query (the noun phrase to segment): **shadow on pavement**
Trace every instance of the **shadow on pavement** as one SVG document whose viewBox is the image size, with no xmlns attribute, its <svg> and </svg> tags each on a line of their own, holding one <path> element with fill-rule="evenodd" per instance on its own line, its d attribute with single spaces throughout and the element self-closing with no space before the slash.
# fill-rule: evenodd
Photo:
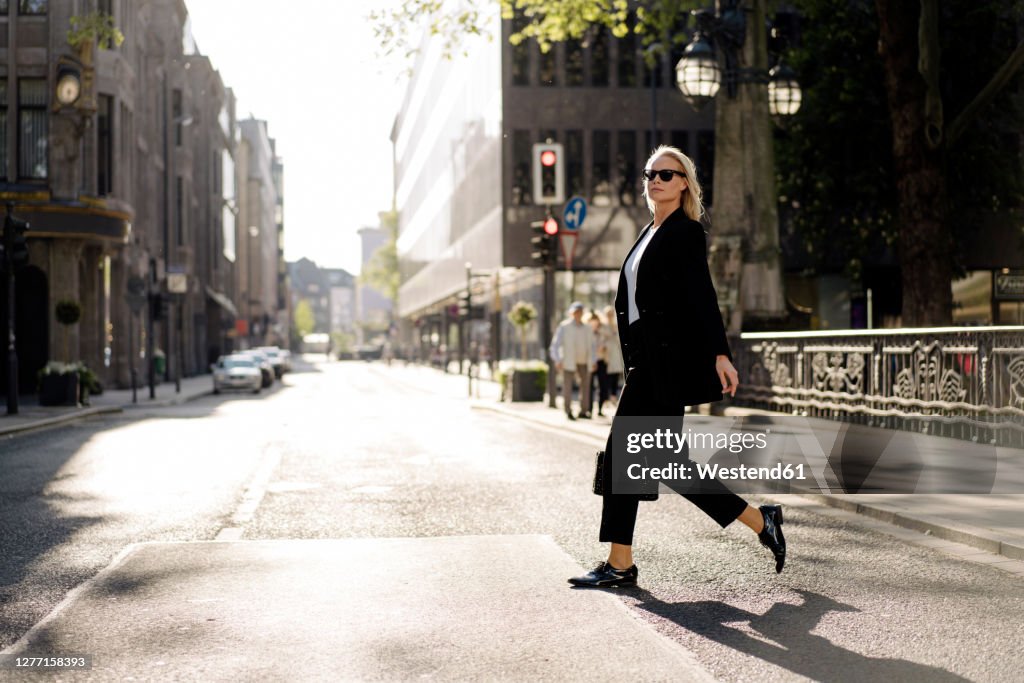
<svg viewBox="0 0 1024 683">
<path fill-rule="evenodd" d="M 10 644 L 41 615 L 28 615 L 24 605 L 18 605 L 18 595 L 27 591 L 21 585 L 39 559 L 66 542 L 75 534 L 87 533 L 90 528 L 103 523 L 106 517 L 68 514 L 62 510 L 66 502 L 88 503 L 92 497 L 82 493 L 70 501 L 67 494 L 51 493 L 46 490 L 48 483 L 66 478 L 71 475 L 58 473 L 78 450 L 78 446 L 52 447 L 54 431 L 44 433 L 30 433 L 0 440 L 0 530 L 0 648 Z M 58 432 L 74 443 L 87 441 L 96 429 L 95 425 L 75 425 L 60 428 Z M 49 585 L 44 588 L 63 592 L 72 586 Z M 84 577 L 71 580 L 72 585 Z"/>
<path fill-rule="evenodd" d="M 620 593 L 640 600 L 637 606 L 692 632 L 745 654 L 753 656 L 796 674 L 814 680 L 825 680 L 843 683 L 858 683 L 865 680 L 888 681 L 919 681 L 962 682 L 970 680 L 940 668 L 906 660 L 869 657 L 838 646 L 827 639 L 810 633 L 826 613 L 833 612 L 857 612 L 857 608 L 809 591 L 796 591 L 805 599 L 802 605 L 776 603 L 763 614 L 745 611 L 722 602 L 710 601 L 666 603 L 642 588 Z M 730 625 L 747 621 L 753 630 L 771 642 L 758 639 Z"/>
</svg>

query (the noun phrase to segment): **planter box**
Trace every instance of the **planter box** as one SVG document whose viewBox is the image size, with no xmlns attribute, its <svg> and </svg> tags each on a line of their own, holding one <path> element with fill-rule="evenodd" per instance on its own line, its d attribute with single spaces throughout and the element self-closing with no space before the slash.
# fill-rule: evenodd
<svg viewBox="0 0 1024 683">
<path fill-rule="evenodd" d="M 519 402 L 542 401 L 545 393 L 546 375 L 545 371 L 529 370 L 513 370 L 511 374 L 512 402 Z"/>
<path fill-rule="evenodd" d="M 77 406 L 79 397 L 78 376 L 76 372 L 69 374 L 54 374 L 44 375 L 40 378 L 39 397 L 39 403 L 43 406 Z"/>
</svg>

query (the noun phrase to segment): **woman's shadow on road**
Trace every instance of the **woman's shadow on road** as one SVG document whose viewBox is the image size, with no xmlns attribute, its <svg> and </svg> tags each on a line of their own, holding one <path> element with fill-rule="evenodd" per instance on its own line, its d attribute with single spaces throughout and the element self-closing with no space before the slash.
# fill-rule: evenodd
<svg viewBox="0 0 1024 683">
<path fill-rule="evenodd" d="M 943 669 L 906 660 L 870 657 L 839 647 L 824 637 L 810 634 L 827 612 L 857 612 L 857 608 L 841 603 L 822 595 L 802 590 L 796 591 L 805 599 L 802 605 L 776 603 L 763 614 L 757 614 L 717 601 L 666 603 L 643 589 L 634 589 L 625 594 L 638 599 L 637 606 L 697 634 L 745 654 L 753 656 L 799 675 L 815 680 L 856 683 L 867 680 L 886 681 L 918 681 L 961 682 L 970 680 Z M 766 639 L 762 640 L 730 625 L 744 622 Z"/>
</svg>

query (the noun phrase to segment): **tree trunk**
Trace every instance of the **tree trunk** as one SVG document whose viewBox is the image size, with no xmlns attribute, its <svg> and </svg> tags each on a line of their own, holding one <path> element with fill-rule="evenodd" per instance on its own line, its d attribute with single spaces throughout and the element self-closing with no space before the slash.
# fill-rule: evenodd
<svg viewBox="0 0 1024 683">
<path fill-rule="evenodd" d="M 726 310 L 726 324 L 730 333 L 737 334 L 744 329 L 763 329 L 777 324 L 786 314 L 781 263 L 773 138 L 766 85 L 746 82 L 738 85 L 735 98 L 730 97 L 724 84 L 716 98 L 714 188 L 714 203 L 712 212 L 710 264 L 720 302 Z M 746 33 L 738 63 L 767 73 L 768 63 L 764 0 L 752 0 L 746 10 Z M 730 258 L 738 255 L 736 238 L 741 238 L 739 250 L 743 261 L 738 269 L 730 262 Z M 720 13 L 726 4 L 720 0 L 715 5 Z"/>
<path fill-rule="evenodd" d="M 899 211 L 900 231 L 898 247 L 902 278 L 902 324 L 909 327 L 920 326 L 949 325 L 952 319 L 952 241 L 947 219 L 946 190 L 941 147 L 932 150 L 926 139 L 926 82 L 918 70 L 919 20 L 920 3 L 903 0 L 876 0 L 880 29 L 879 49 L 883 62 L 893 138 L 893 155 Z"/>
</svg>

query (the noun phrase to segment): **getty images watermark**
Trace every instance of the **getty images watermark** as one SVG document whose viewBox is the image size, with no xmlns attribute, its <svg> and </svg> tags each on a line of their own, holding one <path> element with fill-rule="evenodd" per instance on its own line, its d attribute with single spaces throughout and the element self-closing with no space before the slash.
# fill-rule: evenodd
<svg viewBox="0 0 1024 683">
<path fill-rule="evenodd" d="M 888 429 L 821 419 L 785 416 L 756 416 L 741 418 L 690 416 L 670 416 L 614 417 L 612 452 L 605 458 L 612 493 L 639 494 L 668 489 L 682 494 L 737 493 L 980 493 L 985 492 L 1024 493 L 1024 451 L 956 439 L 932 436 L 919 431 Z"/>
<path fill-rule="evenodd" d="M 726 466 L 713 462 L 709 463 L 693 462 L 688 459 L 665 463 L 660 467 L 645 466 L 639 462 L 629 462 L 626 468 L 626 476 L 633 481 L 639 480 L 662 481 L 699 479 L 704 480 L 805 480 L 805 465 L 801 463 L 796 465 L 777 463 L 772 466 L 749 466 L 745 464 Z M 756 448 L 767 449 L 767 433 L 748 433 L 696 432 L 690 429 L 675 432 L 667 428 L 657 428 L 652 432 L 626 432 L 626 452 L 631 455 L 638 455 L 650 451 L 667 451 L 677 456 L 688 452 L 691 444 L 697 449 L 710 448 L 736 453 L 740 453 Z"/>
</svg>

